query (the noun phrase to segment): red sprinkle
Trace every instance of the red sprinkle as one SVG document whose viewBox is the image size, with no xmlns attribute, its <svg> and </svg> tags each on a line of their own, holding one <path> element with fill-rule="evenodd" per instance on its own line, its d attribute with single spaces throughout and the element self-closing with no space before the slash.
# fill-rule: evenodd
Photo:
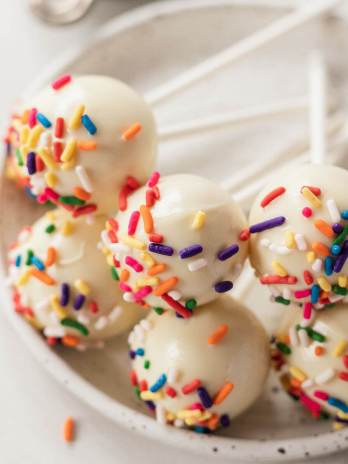
<svg viewBox="0 0 348 464">
<path fill-rule="evenodd" d="M 94 314 L 98 313 L 99 309 L 97 303 L 93 300 L 89 302 L 89 307 L 90 311 Z"/>
<path fill-rule="evenodd" d="M 339 374 L 338 375 L 341 380 L 346 381 L 348 382 L 348 372 L 339 372 Z"/>
<path fill-rule="evenodd" d="M 140 216 L 140 212 L 138 211 L 133 211 L 131 215 L 129 220 L 128 229 L 128 235 L 134 235 L 136 231 Z"/>
<path fill-rule="evenodd" d="M 46 339 L 47 343 L 49 346 L 53 346 L 57 345 L 58 340 L 56 339 L 58 338 L 52 337 L 47 337 Z"/>
<path fill-rule="evenodd" d="M 319 399 L 324 400 L 322 401 L 327 401 L 329 397 L 329 396 L 326 392 L 318 390 L 314 392 L 314 396 Z"/>
<path fill-rule="evenodd" d="M 37 172 L 41 172 L 45 169 L 45 165 L 40 156 L 37 155 L 35 159 L 36 165 L 36 170 Z"/>
<path fill-rule="evenodd" d="M 56 79 L 51 85 L 54 90 L 58 90 L 70 82 L 72 78 L 71 75 L 67 74 L 65 75 L 63 75 Z"/>
<path fill-rule="evenodd" d="M 94 204 L 88 204 L 90 205 L 85 205 L 80 207 L 75 210 L 74 210 L 73 214 L 72 214 L 74 218 L 76 218 L 82 215 L 89 214 L 94 212 L 97 210 L 97 206 Z"/>
<path fill-rule="evenodd" d="M 158 182 L 160 178 L 160 173 L 156 171 L 152 173 L 148 182 L 148 186 L 151 188 L 155 186 Z"/>
<path fill-rule="evenodd" d="M 127 201 L 128 197 L 133 191 L 133 189 L 127 185 L 126 185 L 120 190 L 119 195 L 118 201 L 119 205 L 119 210 L 121 211 L 125 211 L 127 208 L 128 203 Z"/>
<path fill-rule="evenodd" d="M 176 301 L 167 294 L 164 294 L 160 297 L 170 306 L 180 315 L 184 318 L 188 318 L 192 317 L 192 312 L 190 311 L 182 305 L 177 301 Z"/>
<path fill-rule="evenodd" d="M 48 187 L 46 187 L 44 191 L 44 195 L 47 196 L 45 197 L 54 203 L 58 202 L 60 195 L 52 189 Z"/>
<path fill-rule="evenodd" d="M 313 213 L 312 209 L 309 207 L 304 207 L 302 210 L 302 215 L 307 218 L 311 217 Z"/>
<path fill-rule="evenodd" d="M 312 284 L 314 280 L 312 274 L 307 270 L 305 270 L 303 274 L 304 280 L 307 285 L 311 285 Z"/>
<path fill-rule="evenodd" d="M 184 385 L 182 388 L 182 393 L 186 395 L 191 393 L 195 391 L 201 386 L 201 381 L 198 379 L 196 379 L 194 380 L 188 384 Z"/>
<path fill-rule="evenodd" d="M 151 207 L 155 204 L 156 198 L 155 200 L 155 195 L 153 190 L 147 190 L 146 193 L 146 205 L 147 207 Z"/>
<path fill-rule="evenodd" d="M 135 190 L 139 188 L 140 186 L 140 184 L 138 180 L 132 176 L 128 176 L 127 178 L 126 185 L 127 185 L 133 190 Z"/>
<path fill-rule="evenodd" d="M 139 382 L 139 387 L 141 392 L 149 390 L 148 389 L 148 384 L 146 380 L 144 379 Z"/>
<path fill-rule="evenodd" d="M 63 150 L 63 146 L 62 142 L 58 141 L 55 141 L 53 144 L 53 155 L 56 162 L 60 162 L 61 161 L 61 157 Z"/>
<path fill-rule="evenodd" d="M 137 386 L 138 384 L 137 375 L 135 371 L 133 369 L 130 373 L 130 379 L 131 383 L 133 386 Z"/>
<path fill-rule="evenodd" d="M 116 234 L 114 230 L 109 230 L 107 234 L 109 239 L 111 243 L 117 243 L 118 241 Z"/>
<path fill-rule="evenodd" d="M 154 186 L 156 187 L 152 187 L 154 188 L 152 189 L 154 193 L 155 199 L 158 200 L 160 199 L 160 192 L 158 186 Z"/>
<path fill-rule="evenodd" d="M 36 108 L 32 108 L 29 113 L 28 120 L 28 124 L 30 128 L 32 128 L 36 125 L 37 121 L 36 117 L 37 113 L 38 112 Z"/>
<path fill-rule="evenodd" d="M 119 226 L 117 220 L 116 220 L 112 218 L 108 219 L 108 221 L 109 224 L 112 228 L 113 229 L 117 232 L 119 228 Z"/>
<path fill-rule="evenodd" d="M 342 359 L 344 365 L 348 370 L 348 354 L 345 354 Z"/>
<path fill-rule="evenodd" d="M 250 232 L 249 229 L 245 229 L 242 231 L 241 232 L 239 236 L 239 240 L 244 241 L 245 241 L 249 240 L 250 236 Z"/>
<path fill-rule="evenodd" d="M 62 117 L 58 117 L 56 120 L 55 129 L 55 137 L 60 138 L 62 138 L 64 135 L 64 129 L 65 123 L 63 118 Z"/>
<path fill-rule="evenodd" d="M 273 284 L 285 284 L 292 285 L 297 283 L 297 278 L 294 276 L 288 276 L 284 277 L 276 276 L 264 276 L 260 278 L 261 285 L 262 284 L 266 285 Z"/>
<path fill-rule="evenodd" d="M 153 233 L 155 234 L 150 234 L 149 237 L 150 242 L 161 243 L 162 243 L 164 239 L 162 235 L 160 234 L 159 234 Z"/>
<path fill-rule="evenodd" d="M 317 196 L 317 197 L 321 195 L 321 189 L 317 187 L 312 186 L 308 186 L 304 185 L 303 187 L 302 185 L 301 191 L 302 193 L 302 189 L 306 187 L 316 196 Z"/>
<path fill-rule="evenodd" d="M 169 386 L 165 389 L 166 394 L 170 397 L 173 398 L 175 398 L 177 395 L 177 393 L 175 389 Z"/>
<path fill-rule="evenodd" d="M 265 196 L 261 202 L 261 207 L 264 208 L 268 205 L 274 200 L 285 193 L 286 191 L 287 190 L 283 187 L 278 187 Z"/>
</svg>

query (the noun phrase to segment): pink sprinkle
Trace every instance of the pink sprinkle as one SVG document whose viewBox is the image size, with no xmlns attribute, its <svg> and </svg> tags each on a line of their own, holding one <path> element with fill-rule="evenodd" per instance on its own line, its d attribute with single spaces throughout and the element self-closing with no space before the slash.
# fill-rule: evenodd
<svg viewBox="0 0 348 464">
<path fill-rule="evenodd" d="M 126 264 L 131 267 L 138 273 L 143 271 L 143 266 L 135 259 L 130 256 L 126 256 L 125 261 Z"/>
<path fill-rule="evenodd" d="M 329 397 L 328 393 L 327 393 L 323 391 L 317 390 L 314 392 L 314 396 L 319 399 L 325 401 L 326 401 L 330 398 Z"/>
<path fill-rule="evenodd" d="M 48 199 L 45 193 L 42 193 L 38 195 L 37 198 L 38 203 L 42 204 L 46 203 Z"/>
<path fill-rule="evenodd" d="M 28 120 L 28 124 L 30 128 L 32 128 L 36 125 L 37 121 L 36 119 L 37 113 L 38 112 L 36 108 L 32 108 L 29 113 Z"/>
<path fill-rule="evenodd" d="M 302 213 L 304 217 L 308 218 L 312 216 L 313 212 L 311 208 L 309 207 L 305 207 L 302 209 Z"/>
<path fill-rule="evenodd" d="M 198 402 L 194 403 L 193 403 L 187 408 L 190 410 L 197 410 L 204 411 L 204 408 L 202 404 Z"/>
<path fill-rule="evenodd" d="M 300 396 L 300 399 L 301 403 L 305 405 L 313 414 L 317 414 L 321 409 L 321 405 L 315 401 L 310 398 L 302 392 Z"/>
<path fill-rule="evenodd" d="M 138 211 L 133 211 L 131 215 L 129 220 L 128 229 L 128 235 L 134 235 L 136 231 L 140 215 L 140 212 Z"/>
<path fill-rule="evenodd" d="M 307 302 L 304 304 L 303 315 L 304 319 L 309 320 L 311 318 L 312 312 L 312 304 L 311 302 Z"/>
<path fill-rule="evenodd" d="M 311 295 L 311 290 L 309 289 L 305 289 L 303 290 L 299 290 L 294 292 L 294 294 L 295 298 L 300 299 L 305 298 Z"/>
<path fill-rule="evenodd" d="M 51 85 L 54 90 L 58 90 L 70 82 L 72 78 L 71 75 L 67 74 L 65 75 L 63 75 L 56 79 Z"/>
<path fill-rule="evenodd" d="M 44 191 L 44 193 L 48 199 L 52 201 L 53 202 L 57 202 L 60 197 L 60 195 L 52 189 L 48 187 L 46 187 Z"/>
<path fill-rule="evenodd" d="M 135 300 L 137 301 L 141 300 L 151 293 L 152 291 L 152 287 L 150 286 L 145 286 L 140 289 L 140 290 L 135 293 L 134 294 Z"/>
<path fill-rule="evenodd" d="M 158 182 L 160 177 L 160 173 L 156 171 L 152 173 L 148 182 L 148 186 L 151 188 L 155 186 Z"/>
<path fill-rule="evenodd" d="M 120 289 L 124 292 L 132 292 L 132 288 L 130 286 L 123 282 L 120 282 L 119 285 Z"/>
</svg>

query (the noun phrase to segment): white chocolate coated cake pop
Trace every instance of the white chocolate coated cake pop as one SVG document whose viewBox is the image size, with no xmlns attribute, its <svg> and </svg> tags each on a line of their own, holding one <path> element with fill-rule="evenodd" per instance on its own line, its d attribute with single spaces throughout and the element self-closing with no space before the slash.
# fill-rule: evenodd
<svg viewBox="0 0 348 464">
<path fill-rule="evenodd" d="M 276 350 L 273 354 L 275 365 L 280 371 L 280 376 L 283 386 L 292 397 L 299 399 L 301 404 L 316 418 L 326 418 L 328 413 L 333 416 L 335 429 L 348 425 L 348 330 L 347 305 L 341 303 L 328 310 L 315 313 L 310 325 L 304 323 L 298 311 L 289 311 L 283 320 L 276 339 Z"/>
<path fill-rule="evenodd" d="M 304 316 L 309 320 L 313 308 L 322 308 L 343 299 L 347 293 L 348 249 L 348 201 L 346 193 L 348 182 L 348 172 L 340 167 L 321 165 L 302 165 L 288 168 L 275 174 L 274 179 L 258 196 L 251 210 L 250 217 L 250 247 L 251 261 L 263 285 L 269 286 L 276 301 L 285 304 L 292 302 L 302 305 Z"/>
<path fill-rule="evenodd" d="M 190 317 L 195 306 L 210 302 L 233 287 L 232 279 L 239 274 L 247 253 L 247 243 L 238 237 L 247 224 L 241 210 L 228 194 L 211 181 L 194 175 L 182 174 L 160 177 L 156 171 L 151 177 L 147 185 L 133 193 L 128 199 L 128 203 L 117 215 L 110 228 L 102 233 L 102 237 L 105 244 L 114 256 L 116 268 L 120 278 L 120 286 L 127 301 L 135 301 L 142 305 L 155 308 L 159 313 L 164 309 L 173 309 L 184 317 Z"/>
<path fill-rule="evenodd" d="M 87 75 L 78 77 L 64 76 L 25 103 L 18 114 L 14 114 L 7 138 L 10 170 L 13 176 L 21 179 L 40 202 L 50 201 L 71 210 L 73 215 L 86 214 L 96 209 L 100 212 L 110 212 L 116 209 L 119 194 L 123 197 L 143 183 L 152 171 L 157 151 L 157 139 L 155 123 L 151 110 L 144 100 L 125 84 L 110 77 L 94 75 Z"/>
<path fill-rule="evenodd" d="M 82 347 L 86 345 L 121 333 L 132 327 L 143 314 L 142 310 L 123 301 L 121 292 L 116 287 L 104 258 L 97 246 L 101 231 L 105 223 L 105 217 L 87 217 L 72 219 L 68 212 L 59 209 L 47 213 L 31 227 L 26 227 L 19 235 L 18 239 L 9 252 L 10 265 L 9 274 L 14 290 L 13 296 L 16 311 L 21 314 L 36 327 L 53 343 L 59 340 L 65 345 Z"/>
<path fill-rule="evenodd" d="M 153 313 L 135 327 L 129 338 L 130 348 L 130 356 L 132 360 L 131 382 L 140 398 L 146 403 L 151 410 L 156 410 L 157 420 L 162 423 L 182 427 L 187 426 L 199 432 L 210 431 L 229 425 L 230 420 L 241 414 L 255 402 L 262 391 L 269 369 L 270 359 L 268 339 L 263 328 L 254 315 L 243 306 L 229 297 L 225 296 L 197 309 L 194 318 L 181 320 L 170 310 L 159 316 Z"/>
</svg>

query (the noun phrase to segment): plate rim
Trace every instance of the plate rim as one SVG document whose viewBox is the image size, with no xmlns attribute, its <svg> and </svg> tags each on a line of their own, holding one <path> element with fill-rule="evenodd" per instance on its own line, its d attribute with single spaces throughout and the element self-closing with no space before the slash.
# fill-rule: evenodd
<svg viewBox="0 0 348 464">
<path fill-rule="evenodd" d="M 339 431 L 296 438 L 272 440 L 231 438 L 217 435 L 209 436 L 198 434 L 188 431 L 171 428 L 169 434 L 167 428 L 160 425 L 152 418 L 118 402 L 95 387 L 75 372 L 54 350 L 49 348 L 40 335 L 30 325 L 14 312 L 10 290 L 6 284 L 6 271 L 5 267 L 6 257 L 1 256 L 0 271 L 0 288 L 3 298 L 5 313 L 8 320 L 34 357 L 51 375 L 60 384 L 93 409 L 109 419 L 115 424 L 150 439 L 201 455 L 208 453 L 217 457 L 241 459 L 247 462 L 279 462 L 279 459 L 294 460 L 303 458 L 307 452 L 311 458 L 329 455 L 348 448 L 347 431 Z M 152 3 L 125 12 L 102 25 L 96 34 L 82 46 L 77 46 L 55 59 L 53 63 L 46 66 L 42 72 L 22 94 L 30 95 L 55 75 L 59 74 L 59 69 L 67 66 L 90 47 L 114 35 L 160 16 L 167 15 L 188 10 L 216 7 L 253 7 L 266 7 L 283 10 L 296 6 L 292 0 L 285 0 L 281 5 L 275 0 L 262 0 L 257 3 L 253 0 L 187 0 L 180 2 L 176 0 L 166 0 Z M 0 158 L 0 171 L 4 172 L 5 157 Z M 286 455 L 279 454 L 280 447 L 288 450 Z M 325 450 L 320 446 L 325 441 Z M 138 423 L 142 423 L 143 427 L 137 427 Z M 342 447 L 336 446 L 338 441 Z"/>
</svg>

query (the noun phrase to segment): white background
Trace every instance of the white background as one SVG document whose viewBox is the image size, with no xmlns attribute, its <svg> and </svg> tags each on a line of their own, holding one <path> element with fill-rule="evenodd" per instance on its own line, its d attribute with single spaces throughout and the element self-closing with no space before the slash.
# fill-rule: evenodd
<svg viewBox="0 0 348 464">
<path fill-rule="evenodd" d="M 153 442 L 145 441 L 141 437 L 127 434 L 96 414 L 57 385 L 33 359 L 0 312 L 0 365 L 1 369 L 0 386 L 0 464 L 63 464 L 78 463 L 84 464 L 135 463 L 185 463 L 195 464 L 211 461 L 163 448 Z M 75 44 L 83 44 L 104 21 L 123 11 L 144 4 L 146 0 L 99 0 L 88 16 L 80 23 L 62 28 L 48 26 L 31 16 L 26 0 L 2 0 L 0 15 L 0 55 L 2 61 L 0 95 L 2 119 L 9 112 L 18 94 L 43 68 L 51 59 Z M 76 441 L 69 446 L 62 441 L 62 426 L 68 414 L 76 418 L 78 425 Z M 315 462 L 343 464 L 348 461 L 343 457 Z"/>
</svg>

